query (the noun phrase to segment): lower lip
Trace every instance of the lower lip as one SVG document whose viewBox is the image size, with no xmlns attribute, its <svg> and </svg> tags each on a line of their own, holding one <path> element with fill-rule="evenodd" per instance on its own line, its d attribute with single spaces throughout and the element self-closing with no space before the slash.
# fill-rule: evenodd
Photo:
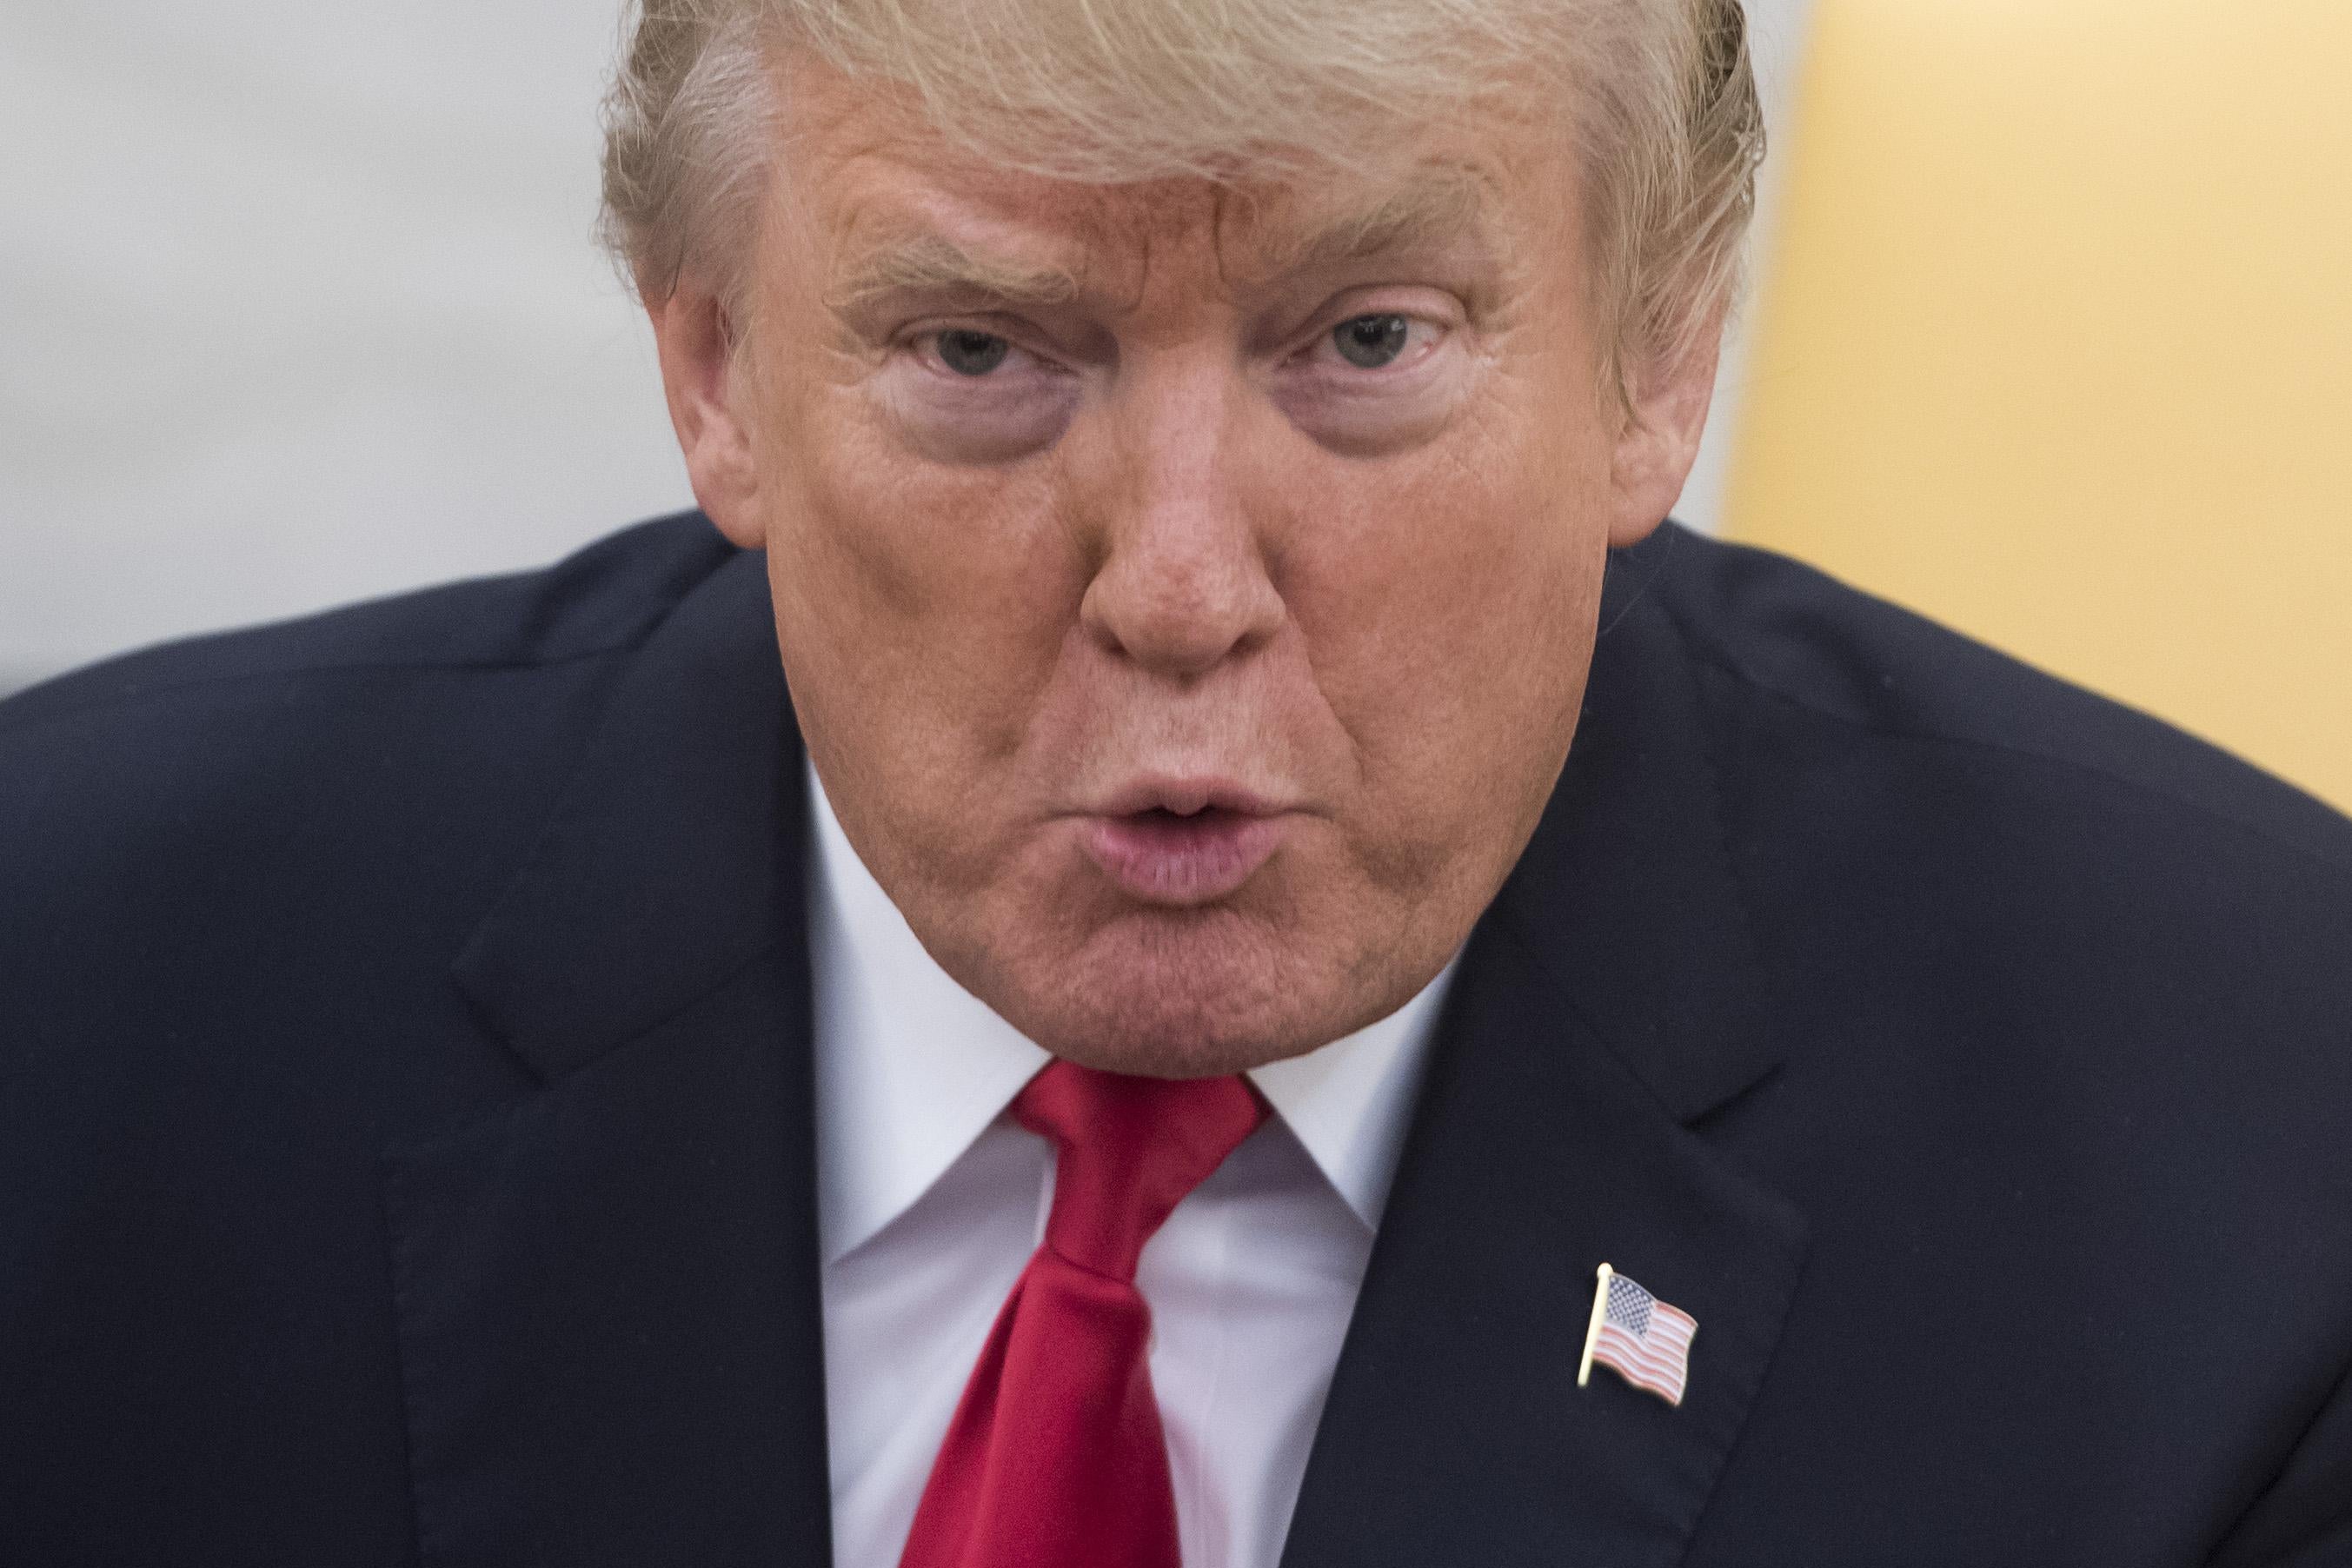
<svg viewBox="0 0 2352 1568">
<path fill-rule="evenodd" d="M 1094 818 L 1087 826 L 1082 840 L 1090 858 L 1126 893 L 1142 902 L 1172 907 L 1193 907 L 1213 902 L 1239 889 L 1275 854 L 1288 829 L 1282 816 L 1255 816 L 1219 809 L 1184 817 L 1155 813 Z"/>
</svg>

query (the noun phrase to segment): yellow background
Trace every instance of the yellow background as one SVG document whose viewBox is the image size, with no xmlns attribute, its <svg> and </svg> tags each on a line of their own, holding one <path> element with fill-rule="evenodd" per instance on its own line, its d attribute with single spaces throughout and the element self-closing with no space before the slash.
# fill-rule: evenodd
<svg viewBox="0 0 2352 1568">
<path fill-rule="evenodd" d="M 1725 509 L 1729 534 L 1785 550 L 2068 677 L 2163 715 L 2334 800 L 2352 806 L 2352 0 L 1817 0 L 1774 250 L 1763 259 L 1749 387 Z"/>
</svg>

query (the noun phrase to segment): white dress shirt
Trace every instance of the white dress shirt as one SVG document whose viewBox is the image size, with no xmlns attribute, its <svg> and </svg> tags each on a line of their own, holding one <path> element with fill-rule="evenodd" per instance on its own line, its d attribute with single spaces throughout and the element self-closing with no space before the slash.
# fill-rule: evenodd
<svg viewBox="0 0 2352 1568">
<path fill-rule="evenodd" d="M 1005 1114 L 1010 1102 L 1049 1056 L 961 987 L 929 956 L 847 841 L 812 774 L 818 854 L 811 895 L 825 1370 L 835 1568 L 896 1568 L 939 1447 L 994 1319 L 1041 1237 L 1051 1194 L 1052 1149 Z M 1396 1014 L 1348 1038 L 1249 1075 L 1276 1111 L 1171 1216 L 1143 1250 L 1137 1282 L 1152 1312 L 1150 1372 L 1167 1436 L 1181 1555 L 1187 1568 L 1275 1568 L 1391 1181 L 1447 972 Z"/>
</svg>

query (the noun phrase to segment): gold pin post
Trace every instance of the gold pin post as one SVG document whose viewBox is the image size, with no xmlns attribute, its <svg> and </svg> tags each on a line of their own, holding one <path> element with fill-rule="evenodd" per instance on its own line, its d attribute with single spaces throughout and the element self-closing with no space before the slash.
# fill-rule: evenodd
<svg viewBox="0 0 2352 1568">
<path fill-rule="evenodd" d="M 1603 1262 L 1598 1268 L 1596 1289 L 1576 1384 L 1580 1388 L 1588 1384 L 1597 1338 L 1604 1321 L 1609 1289 L 1614 1271 L 1609 1263 Z"/>
</svg>

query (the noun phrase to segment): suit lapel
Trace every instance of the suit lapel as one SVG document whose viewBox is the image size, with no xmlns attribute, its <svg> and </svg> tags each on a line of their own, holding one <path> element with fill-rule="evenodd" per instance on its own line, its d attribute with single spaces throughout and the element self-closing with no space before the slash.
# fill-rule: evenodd
<svg viewBox="0 0 2352 1568">
<path fill-rule="evenodd" d="M 459 961 L 456 976 L 480 1015 L 541 1080 L 536 1094 L 388 1156 L 385 1179 L 421 1558 L 436 1568 L 541 1563 L 827 1564 L 830 1560 L 811 1107 L 810 1009 L 801 859 L 805 816 L 797 745 L 775 653 L 761 557 L 739 556 L 694 590 L 633 661 L 539 850 Z"/>
<path fill-rule="evenodd" d="M 1805 1250 L 1803 1221 L 1789 1204 L 1723 1161 L 1687 1126 L 1771 1072 L 1780 1055 L 1727 852 L 1698 687 L 1673 626 L 1640 581 L 1673 548 L 1671 537 L 1613 570 L 1603 638 L 1570 763 L 1534 841 L 1467 947 L 1296 1511 L 1284 1568 L 1591 1563 L 1659 1566 L 1680 1562 L 1765 1375 Z M 1575 1384 L 1598 1265 L 1606 1261 L 1697 1319 L 1685 1402 L 1677 1409 L 1597 1368 L 1585 1389 Z"/>
<path fill-rule="evenodd" d="M 1419 1116 L 1323 1417 L 1284 1561 L 1285 1568 L 1507 1568 L 1514 1564 L 1663 1565 L 1679 1562 L 1763 1376 L 1796 1280 L 1803 1227 L 1788 1205 L 1728 1171 L 1672 1120 L 1550 991 L 1519 933 L 1490 923 L 1465 956 Z M 1685 1401 L 1676 1409 L 1596 1368 L 1588 1388 L 1575 1384 L 1597 1268 L 1606 1260 L 1696 1318 Z"/>
</svg>

